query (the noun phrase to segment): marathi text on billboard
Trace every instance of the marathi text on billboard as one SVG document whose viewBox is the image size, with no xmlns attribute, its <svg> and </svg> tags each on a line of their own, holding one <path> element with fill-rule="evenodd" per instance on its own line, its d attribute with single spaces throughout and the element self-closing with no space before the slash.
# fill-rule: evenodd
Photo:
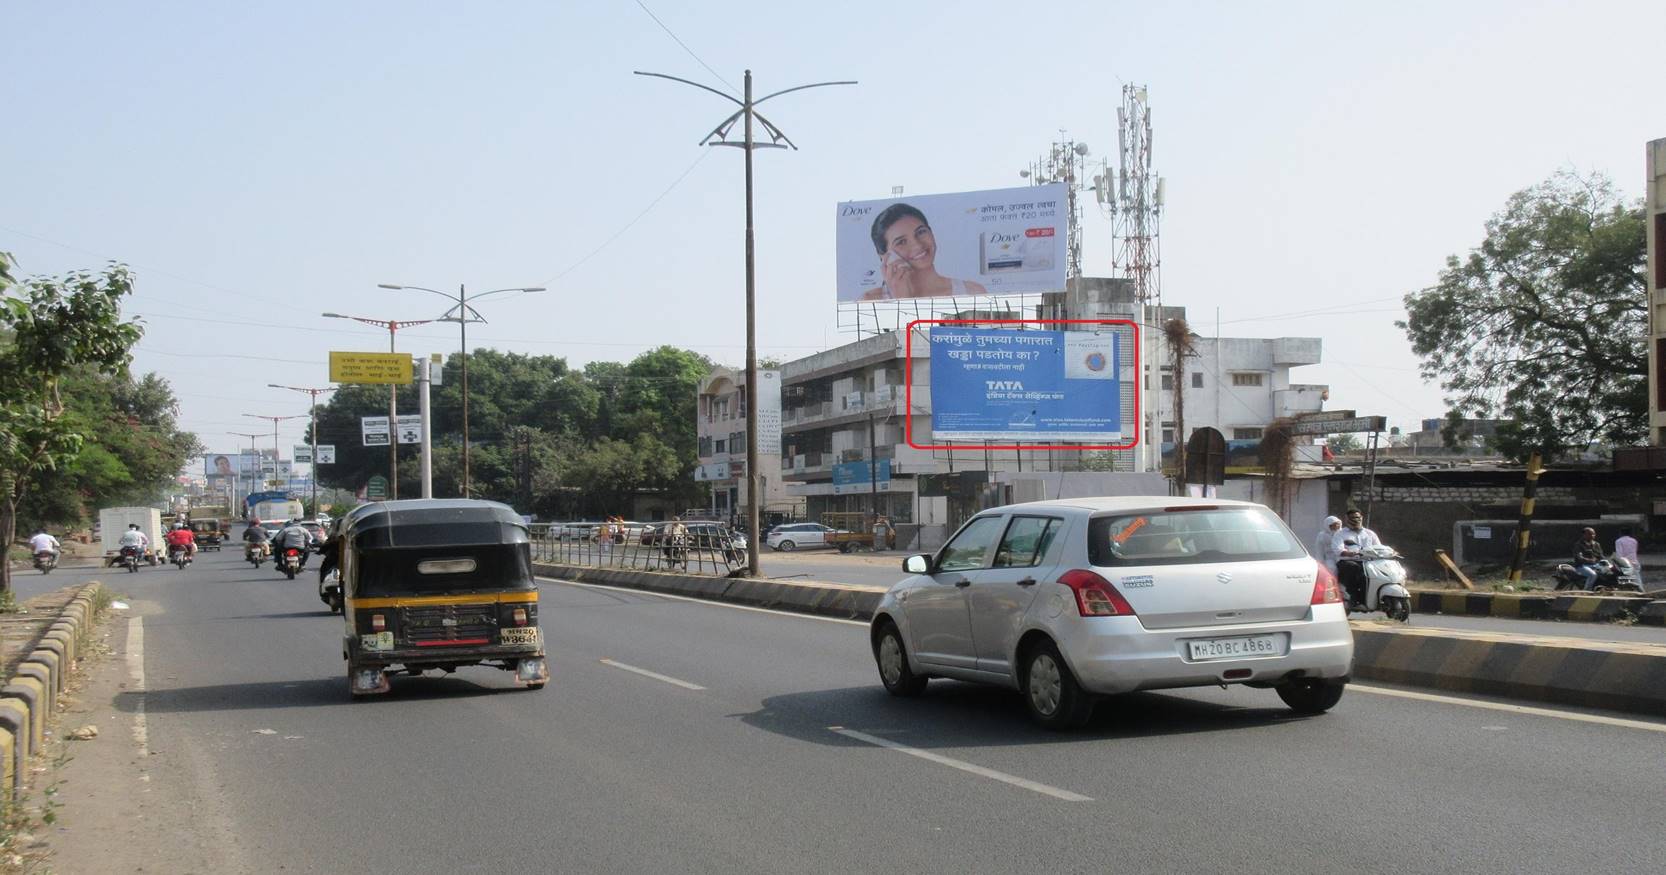
<svg viewBox="0 0 1666 875">
<path fill-rule="evenodd" d="M 836 246 L 837 299 L 842 302 L 1061 291 L 1065 285 L 1067 253 L 1066 188 L 1064 183 L 1016 188 L 838 203 Z"/>
<path fill-rule="evenodd" d="M 409 384 L 413 382 L 413 363 L 409 353 L 391 353 L 330 351 L 329 356 L 329 374 L 331 382 L 369 384 Z"/>
<path fill-rule="evenodd" d="M 1077 331 L 988 329 L 938 325 L 929 329 L 933 442 L 1000 441 L 1010 443 L 1063 442 L 1113 442 L 1121 440 L 1121 383 L 1115 330 Z"/>
</svg>

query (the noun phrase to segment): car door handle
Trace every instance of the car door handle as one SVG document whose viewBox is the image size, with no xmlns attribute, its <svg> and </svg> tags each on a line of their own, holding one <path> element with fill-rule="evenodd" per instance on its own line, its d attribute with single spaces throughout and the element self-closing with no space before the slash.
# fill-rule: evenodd
<svg viewBox="0 0 1666 875">
<path fill-rule="evenodd" d="M 1027 577 L 1016 581 L 1016 584 L 1021 587 L 1026 587 L 1035 585 L 1038 581 L 1032 577 Z"/>
<path fill-rule="evenodd" d="M 961 588 L 969 587 L 971 583 L 970 578 L 961 577 L 950 582 L 956 587 Z"/>
</svg>

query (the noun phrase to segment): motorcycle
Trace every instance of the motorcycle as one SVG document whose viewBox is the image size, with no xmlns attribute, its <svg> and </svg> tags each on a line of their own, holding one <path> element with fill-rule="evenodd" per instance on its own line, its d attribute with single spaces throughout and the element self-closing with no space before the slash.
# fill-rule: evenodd
<svg viewBox="0 0 1666 875">
<path fill-rule="evenodd" d="M 1363 599 L 1359 600 L 1346 586 L 1342 587 L 1346 599 L 1348 613 L 1383 611 L 1391 621 L 1408 622 L 1410 612 L 1410 596 L 1405 584 L 1407 574 L 1400 560 L 1404 557 L 1387 544 L 1364 548 L 1356 557 L 1344 557 L 1339 560 L 1339 582 L 1346 577 L 1343 566 L 1348 564 L 1357 565 L 1364 579 Z"/>
<path fill-rule="evenodd" d="M 293 580 L 301 567 L 301 548 L 289 547 L 284 549 L 279 567 L 280 571 L 286 575 L 288 579 Z"/>
<path fill-rule="evenodd" d="M 58 553 L 48 550 L 37 552 L 34 556 L 33 562 L 36 569 L 41 571 L 42 574 L 48 574 L 56 567 L 58 560 Z"/>
<path fill-rule="evenodd" d="M 1612 559 L 1602 559 L 1592 565 L 1597 571 L 1597 577 L 1591 592 L 1614 591 L 1643 592 L 1641 582 L 1634 566 L 1625 557 L 1617 556 Z M 1584 591 L 1586 580 L 1571 564 L 1564 563 L 1557 565 L 1553 575 L 1556 591 L 1570 590 Z"/>
<path fill-rule="evenodd" d="M 267 552 L 264 545 L 256 543 L 247 543 L 245 550 L 245 559 L 256 568 L 260 567 L 267 557 Z"/>
<path fill-rule="evenodd" d="M 139 564 L 141 549 L 136 546 L 128 546 L 121 549 L 120 562 L 131 573 L 137 573 Z"/>
<path fill-rule="evenodd" d="M 184 546 L 171 546 L 169 550 L 168 560 L 181 570 L 192 562 L 189 552 Z"/>
</svg>

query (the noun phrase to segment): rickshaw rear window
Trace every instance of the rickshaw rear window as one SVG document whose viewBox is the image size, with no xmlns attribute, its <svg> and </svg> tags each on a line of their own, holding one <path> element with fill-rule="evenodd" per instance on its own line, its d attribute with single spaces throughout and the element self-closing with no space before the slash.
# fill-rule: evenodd
<svg viewBox="0 0 1666 875">
<path fill-rule="evenodd" d="M 442 552 L 427 548 L 401 548 L 358 551 L 352 560 L 356 591 L 361 594 L 423 593 L 486 590 L 524 590 L 534 588 L 529 544 L 515 544 L 448 547 Z"/>
</svg>

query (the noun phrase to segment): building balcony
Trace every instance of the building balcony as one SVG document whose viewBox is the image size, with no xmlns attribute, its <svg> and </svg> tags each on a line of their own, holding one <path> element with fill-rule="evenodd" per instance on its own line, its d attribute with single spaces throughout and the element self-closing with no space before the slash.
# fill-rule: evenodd
<svg viewBox="0 0 1666 875">
<path fill-rule="evenodd" d="M 1289 388 L 1273 392 L 1274 418 L 1292 417 L 1301 414 L 1321 411 L 1328 394 L 1328 386 L 1311 384 L 1292 384 Z"/>
</svg>

